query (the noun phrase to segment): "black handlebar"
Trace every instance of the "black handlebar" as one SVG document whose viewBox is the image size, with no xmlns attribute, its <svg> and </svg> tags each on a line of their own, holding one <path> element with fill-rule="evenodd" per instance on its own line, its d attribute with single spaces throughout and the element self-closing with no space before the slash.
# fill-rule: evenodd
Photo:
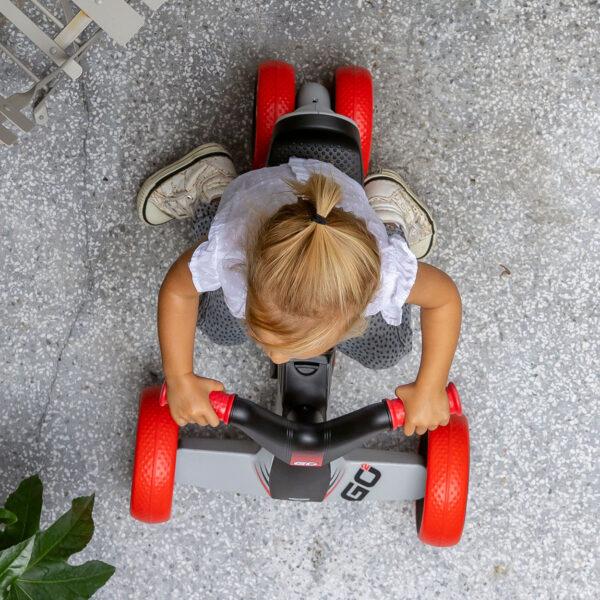
<svg viewBox="0 0 600 600">
<path fill-rule="evenodd" d="M 377 402 L 332 420 L 314 424 L 306 424 L 288 420 L 244 398 L 223 392 L 211 392 L 210 401 L 218 417 L 224 422 L 235 426 L 282 461 L 291 465 L 309 467 L 318 467 L 329 463 L 358 447 L 365 441 L 377 433 L 398 428 L 404 424 L 404 405 L 399 398 Z M 463 414 L 459 396 L 454 384 L 450 383 L 447 388 L 450 410 L 450 414 Z"/>
<path fill-rule="evenodd" d="M 310 467 L 322 466 L 346 454 L 377 432 L 390 430 L 392 426 L 389 412 L 384 402 L 370 405 L 348 414 L 326 422 L 314 424 L 306 424 L 290 421 L 244 398 L 236 397 L 229 416 L 229 423 L 235 426 L 279 459 L 291 465 Z"/>
</svg>

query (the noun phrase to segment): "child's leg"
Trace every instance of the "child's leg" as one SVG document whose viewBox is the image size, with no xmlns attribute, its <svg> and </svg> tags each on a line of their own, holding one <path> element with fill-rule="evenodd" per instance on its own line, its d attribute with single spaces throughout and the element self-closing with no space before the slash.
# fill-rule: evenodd
<svg viewBox="0 0 600 600">
<path fill-rule="evenodd" d="M 367 318 L 368 327 L 365 333 L 361 336 L 347 340 L 337 345 L 338 350 L 357 361 L 365 367 L 373 369 L 382 369 L 391 367 L 397 364 L 401 358 L 408 354 L 412 348 L 411 305 L 404 305 L 401 324 L 397 326 L 388 324 L 379 313 Z M 394 224 L 386 224 L 386 228 L 389 237 L 400 236 L 405 239 L 404 231 L 400 225 Z"/>
<path fill-rule="evenodd" d="M 412 348 L 412 335 L 410 305 L 404 305 L 403 310 L 402 321 L 399 326 L 390 325 L 385 321 L 380 313 L 367 318 L 368 326 L 366 332 L 361 336 L 347 340 L 337 345 L 338 350 L 357 361 L 365 367 L 373 369 L 382 369 L 391 367 L 397 364 L 401 358 L 408 354 Z"/>
<path fill-rule="evenodd" d="M 241 321 L 234 317 L 229 310 L 225 302 L 222 288 L 214 291 L 203 293 L 200 300 L 200 307 L 198 319 L 198 327 L 202 332 L 208 336 L 210 340 L 220 345 L 230 346 L 240 344 L 248 339 Z"/>
<path fill-rule="evenodd" d="M 193 218 L 192 225 L 195 239 L 199 240 L 207 237 L 213 220 L 219 205 L 220 197 L 207 204 L 202 203 L 197 206 Z"/>
</svg>

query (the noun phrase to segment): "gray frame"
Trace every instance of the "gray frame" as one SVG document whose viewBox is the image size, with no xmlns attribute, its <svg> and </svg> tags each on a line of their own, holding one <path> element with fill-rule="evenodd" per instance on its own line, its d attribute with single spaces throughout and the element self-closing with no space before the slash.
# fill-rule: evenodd
<svg viewBox="0 0 600 600">
<path fill-rule="evenodd" d="M 175 480 L 177 484 L 193 485 L 207 490 L 242 493 L 260 497 L 269 497 L 268 489 L 261 477 L 260 473 L 270 471 L 273 455 L 250 440 L 236 440 L 201 438 L 181 438 L 178 447 Z M 372 500 L 412 501 L 424 497 L 426 474 L 424 460 L 420 455 L 413 453 L 364 448 L 353 451 L 346 456 L 331 462 L 331 477 L 338 480 L 323 501 Z M 363 464 L 378 470 L 381 476 L 373 487 L 361 485 L 360 480 L 365 476 L 356 476 L 363 470 Z M 348 488 L 346 495 L 352 497 L 344 499 L 341 493 Z M 295 498 L 300 502 L 304 498 Z"/>
</svg>

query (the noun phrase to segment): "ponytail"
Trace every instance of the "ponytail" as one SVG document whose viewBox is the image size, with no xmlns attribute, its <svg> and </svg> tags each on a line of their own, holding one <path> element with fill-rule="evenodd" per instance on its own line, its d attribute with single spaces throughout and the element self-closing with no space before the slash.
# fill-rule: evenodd
<svg viewBox="0 0 600 600">
<path fill-rule="evenodd" d="M 327 216 L 341 200 L 341 189 L 338 183 L 333 179 L 320 174 L 314 174 L 305 182 L 294 181 L 289 181 L 288 184 L 298 197 L 300 201 L 306 201 L 313 206 L 314 214 L 311 220 L 319 224 L 327 224 Z"/>
<path fill-rule="evenodd" d="M 329 339 L 335 338 L 332 345 L 344 336 L 355 335 L 364 329 L 364 311 L 379 285 L 380 273 L 380 260 L 376 240 L 368 230 L 364 221 L 338 207 L 343 192 L 335 179 L 319 174 L 312 174 L 306 182 L 288 182 L 298 199 L 296 203 L 284 205 L 261 226 L 247 249 L 248 294 L 246 308 L 246 323 L 250 335 L 260 341 L 261 332 L 273 333 L 281 342 L 274 347 L 291 351 L 306 351 Z"/>
</svg>

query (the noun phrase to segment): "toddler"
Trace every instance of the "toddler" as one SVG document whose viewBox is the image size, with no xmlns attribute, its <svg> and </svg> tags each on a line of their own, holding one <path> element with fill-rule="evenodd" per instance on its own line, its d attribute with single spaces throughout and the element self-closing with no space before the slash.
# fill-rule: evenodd
<svg viewBox="0 0 600 600">
<path fill-rule="evenodd" d="M 460 330 L 461 302 L 456 286 L 444 272 L 418 260 L 427 256 L 434 242 L 435 228 L 431 215 L 399 175 L 387 169 L 367 177 L 363 187 L 330 164 L 314 160 L 293 158 L 286 164 L 250 171 L 238 177 L 228 152 L 218 144 L 205 144 L 147 179 L 138 193 L 138 212 L 143 221 L 156 226 L 173 219 L 192 218 L 198 242 L 181 255 L 167 273 L 160 290 L 158 306 L 158 331 L 171 414 L 180 427 L 191 422 L 215 427 L 219 422 L 208 400 L 210 391 L 225 389 L 222 383 L 193 373 L 193 351 L 196 325 L 217 344 L 239 344 L 249 337 L 276 363 L 316 356 L 334 347 L 371 369 L 391 368 L 411 349 L 410 305 L 421 306 L 422 356 L 415 382 L 397 387 L 394 393 L 404 401 L 406 412 L 405 435 L 422 434 L 448 422 L 449 412 L 445 389 Z"/>
</svg>

